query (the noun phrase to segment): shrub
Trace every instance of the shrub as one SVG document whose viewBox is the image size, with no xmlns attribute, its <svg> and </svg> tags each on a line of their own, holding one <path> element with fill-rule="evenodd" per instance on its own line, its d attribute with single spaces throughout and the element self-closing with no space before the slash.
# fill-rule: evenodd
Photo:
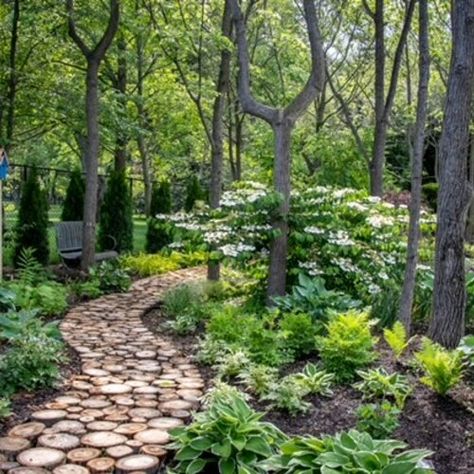
<svg viewBox="0 0 474 474">
<path fill-rule="evenodd" d="M 251 327 L 256 327 L 261 328 L 255 316 L 243 313 L 239 308 L 232 306 L 225 306 L 218 310 L 214 311 L 211 315 L 206 327 L 206 331 L 209 336 L 216 340 L 224 341 L 228 344 L 233 344 L 242 340 Z M 235 330 L 239 327 L 239 331 Z"/>
<path fill-rule="evenodd" d="M 121 171 L 113 171 L 110 176 L 108 182 L 101 208 L 98 238 L 98 244 L 101 249 L 106 250 L 113 248 L 119 253 L 133 249 L 133 219 L 131 195 L 125 172 Z"/>
<path fill-rule="evenodd" d="M 325 370 L 321 370 L 317 365 L 311 363 L 307 363 L 302 372 L 291 376 L 294 381 L 310 394 L 314 394 L 326 396 L 331 396 L 333 393 L 331 389 L 332 383 L 335 377 L 334 374 L 329 373 Z"/>
<path fill-rule="evenodd" d="M 170 469 L 177 474 L 205 472 L 219 472 L 223 473 L 232 472 L 263 473 L 258 463 L 276 453 L 279 445 L 282 441 L 286 440 L 286 436 L 272 424 L 261 421 L 263 414 L 257 413 L 249 407 L 242 395 L 233 391 L 221 391 L 213 393 L 208 409 L 196 415 L 194 420 L 190 425 L 172 430 L 171 434 L 174 441 L 172 448 L 176 450 L 175 463 Z"/>
<path fill-rule="evenodd" d="M 85 183 L 81 169 L 75 169 L 71 174 L 62 211 L 61 218 L 62 221 L 82 221 L 83 219 Z"/>
<path fill-rule="evenodd" d="M 172 208 L 171 185 L 169 181 L 163 180 L 153 186 L 152 196 L 150 208 L 150 213 L 152 217 L 158 214 L 168 214 L 172 212 Z"/>
<path fill-rule="evenodd" d="M 265 395 L 269 390 L 271 386 L 275 383 L 278 372 L 275 368 L 259 364 L 249 364 L 243 368 L 238 375 L 239 380 L 252 392 L 259 396 Z"/>
<path fill-rule="evenodd" d="M 174 318 L 181 315 L 186 315 L 192 312 L 195 306 L 199 306 L 203 303 L 204 293 L 201 285 L 197 284 L 183 284 L 177 286 L 166 293 L 163 299 L 163 306 L 167 316 Z"/>
<path fill-rule="evenodd" d="M 59 342 L 49 337 L 28 335 L 28 336 L 14 341 L 12 346 L 0 360 L 0 392 L 5 393 L 13 393 L 19 390 L 33 391 L 43 387 L 50 387 L 58 380 L 60 375 L 58 364 L 65 359 L 62 353 L 63 345 Z"/>
<path fill-rule="evenodd" d="M 223 356 L 221 360 L 217 366 L 217 374 L 219 379 L 230 379 L 238 376 L 244 369 L 250 365 L 250 360 L 246 352 L 242 350 L 234 350 L 236 351 L 231 351 Z"/>
<path fill-rule="evenodd" d="M 295 382 L 292 376 L 288 376 L 281 379 L 281 380 L 270 385 L 268 392 L 260 400 L 269 402 L 271 408 L 282 410 L 287 412 L 294 417 L 298 414 L 308 412 L 312 405 L 305 401 L 304 398 L 308 394 L 308 390 L 303 385 L 295 383 Z"/>
<path fill-rule="evenodd" d="M 146 242 L 145 247 L 146 252 L 151 253 L 156 253 L 160 251 L 165 247 L 173 242 L 173 233 L 174 227 L 172 223 L 162 221 L 154 218 L 150 218 L 147 222 Z"/>
<path fill-rule="evenodd" d="M 204 338 L 199 340 L 198 347 L 198 351 L 196 356 L 197 362 L 207 365 L 214 365 L 228 352 L 229 348 L 223 341 L 215 339 L 206 334 Z"/>
<path fill-rule="evenodd" d="M 111 261 L 104 261 L 99 264 L 91 268 L 89 272 L 90 279 L 89 283 L 97 285 L 101 293 L 127 292 L 131 285 L 131 279 L 129 274 L 124 270 L 120 268 L 117 262 Z M 95 292 L 94 288 L 91 292 Z M 92 285 L 88 288 L 91 289 Z"/>
<path fill-rule="evenodd" d="M 310 315 L 303 313 L 289 313 L 284 314 L 279 324 L 280 328 L 283 332 L 285 348 L 289 349 L 295 356 L 297 358 L 308 354 L 315 350 L 315 345 L 314 340 L 316 333 L 316 331 Z"/>
<path fill-rule="evenodd" d="M 403 325 L 400 321 L 396 321 L 393 325 L 391 329 L 385 328 L 383 332 L 384 334 L 384 338 L 388 345 L 389 345 L 395 356 L 396 360 L 399 360 L 402 355 L 408 347 L 411 341 L 412 340 L 408 338 L 405 327 Z"/>
<path fill-rule="evenodd" d="M 373 322 L 369 321 L 367 313 L 360 313 L 353 311 L 335 316 L 327 325 L 327 336 L 323 337 L 317 337 L 317 346 L 319 347 L 322 361 L 327 370 L 334 373 L 337 381 L 346 382 L 353 380 L 357 370 L 366 366 L 375 359 L 374 348 L 377 339 L 371 336 L 371 326 Z"/>
<path fill-rule="evenodd" d="M 387 401 L 379 403 L 361 405 L 357 410 L 357 429 L 366 432 L 377 439 L 382 439 L 392 434 L 399 426 L 400 409 L 396 406 Z"/>
<path fill-rule="evenodd" d="M 77 282 L 73 283 L 71 287 L 73 292 L 80 298 L 93 299 L 98 298 L 104 294 L 100 287 L 100 281 L 97 279 L 90 279 L 87 281 L 81 282 Z"/>
<path fill-rule="evenodd" d="M 399 408 L 403 408 L 407 397 L 411 394 L 412 390 L 406 377 L 397 373 L 389 374 L 384 368 L 379 368 L 366 371 L 358 371 L 357 373 L 363 380 L 353 385 L 355 388 L 362 392 L 365 399 L 373 400 L 376 399 L 387 399 L 394 400 Z"/>
<path fill-rule="evenodd" d="M 61 336 L 57 322 L 52 322 L 44 323 L 39 319 L 37 310 L 30 310 L 28 311 L 10 312 L 0 315 L 0 339 L 4 339 L 12 342 L 21 340 L 28 336 L 50 338 L 60 340 Z"/>
<path fill-rule="evenodd" d="M 196 201 L 203 200 L 205 196 L 200 184 L 198 177 L 194 174 L 189 180 L 187 184 L 186 191 L 186 196 L 184 206 L 185 211 L 188 212 L 192 211 L 196 202 Z"/>
<path fill-rule="evenodd" d="M 16 226 L 16 240 L 14 254 L 14 263 L 17 267 L 23 249 L 27 248 L 31 248 L 37 261 L 44 265 L 48 264 L 49 256 L 48 229 L 48 203 L 45 191 L 42 190 L 39 181 L 36 170 L 34 168 L 29 174 L 27 179 L 22 188 L 18 218 Z"/>
<path fill-rule="evenodd" d="M 444 396 L 461 381 L 465 366 L 462 352 L 458 350 L 450 351 L 433 342 L 427 338 L 424 338 L 421 351 L 415 353 L 416 361 L 420 364 L 425 375 L 421 378 L 421 382 L 433 389 L 438 394 Z"/>
</svg>

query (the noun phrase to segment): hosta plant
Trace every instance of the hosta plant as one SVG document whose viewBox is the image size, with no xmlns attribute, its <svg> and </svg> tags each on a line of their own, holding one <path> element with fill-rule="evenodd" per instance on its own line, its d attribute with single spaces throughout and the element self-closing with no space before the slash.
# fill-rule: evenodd
<svg viewBox="0 0 474 474">
<path fill-rule="evenodd" d="M 223 473 L 238 473 L 258 474 L 266 472 L 259 466 L 259 462 L 270 457 L 276 453 L 280 444 L 288 438 L 274 425 L 262 421 L 263 414 L 257 413 L 248 405 L 242 396 L 237 394 L 233 390 L 214 393 L 207 410 L 196 415 L 194 420 L 189 426 L 172 429 L 173 449 L 177 450 L 175 457 L 175 463 L 171 468 L 170 472 L 188 474 L 203 472 Z"/>
<path fill-rule="evenodd" d="M 325 452 L 319 455 L 316 460 L 320 467 L 322 474 L 350 473 L 391 474 L 417 474 L 434 472 L 423 466 L 422 461 L 433 453 L 426 450 L 405 450 L 407 444 L 396 440 L 381 440 L 373 439 L 368 433 L 351 430 L 349 432 L 336 435 Z"/>
<path fill-rule="evenodd" d="M 293 380 L 305 390 L 307 390 L 308 394 L 316 394 L 326 396 L 331 396 L 333 393 L 331 388 L 335 375 L 326 371 L 326 370 L 320 368 L 315 364 L 307 363 L 302 372 L 292 375 Z"/>
<path fill-rule="evenodd" d="M 45 323 L 40 319 L 37 310 L 22 311 L 13 311 L 6 313 L 0 315 L 0 339 L 5 339 L 11 341 L 19 340 L 24 338 L 28 335 L 33 336 L 42 336 L 46 338 L 50 338 L 59 340 L 61 336 L 58 326 L 58 322 L 56 321 Z"/>
<path fill-rule="evenodd" d="M 365 371 L 357 371 L 357 373 L 362 380 L 353 385 L 356 389 L 362 392 L 364 399 L 371 400 L 383 399 L 394 400 L 399 408 L 403 408 L 406 400 L 412 391 L 407 378 L 403 375 L 396 373 L 389 374 L 384 368 L 378 368 Z"/>
<path fill-rule="evenodd" d="M 408 347 L 412 339 L 408 338 L 406 330 L 402 323 L 398 321 L 393 324 L 392 329 L 384 328 L 384 338 L 387 343 L 390 347 L 395 356 L 396 360 L 399 360 Z"/>
<path fill-rule="evenodd" d="M 423 383 L 431 388 L 440 395 L 444 396 L 461 381 L 465 367 L 464 358 L 464 354 L 458 350 L 454 350 L 450 351 L 426 338 L 425 337 L 421 350 L 415 354 L 416 361 L 419 363 L 425 375 L 420 379 Z"/>
</svg>

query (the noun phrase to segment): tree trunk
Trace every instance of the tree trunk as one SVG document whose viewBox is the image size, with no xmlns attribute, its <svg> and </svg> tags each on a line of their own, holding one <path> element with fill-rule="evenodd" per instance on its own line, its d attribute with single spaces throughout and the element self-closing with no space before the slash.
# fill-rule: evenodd
<svg viewBox="0 0 474 474">
<path fill-rule="evenodd" d="M 471 202 L 469 209 L 468 220 L 466 230 L 466 240 L 470 243 L 474 243 L 474 201 Z M 469 164 L 469 182 L 472 188 L 474 188 L 474 135 L 471 134 L 470 141 Z"/>
<path fill-rule="evenodd" d="M 145 193 L 144 200 L 144 211 L 146 216 L 149 217 L 150 215 L 152 195 L 152 172 L 151 174 L 149 155 L 148 151 L 143 134 L 139 131 L 137 138 L 137 143 L 141 159 L 143 179 L 144 179 L 144 189 Z"/>
<path fill-rule="evenodd" d="M 419 0 L 419 76 L 417 114 L 414 137 L 412 164 L 410 214 L 406 264 L 404 282 L 401 294 L 399 317 L 409 334 L 411 330 L 412 311 L 416 280 L 420 231 L 420 217 L 422 193 L 422 181 L 425 129 L 427 114 L 428 90 L 430 70 L 429 29 L 428 9 L 427 0 Z"/>
<path fill-rule="evenodd" d="M 98 165 L 99 143 L 98 102 L 98 75 L 99 65 L 97 61 L 89 60 L 87 68 L 86 85 L 86 109 L 87 131 L 87 150 L 84 210 L 83 244 L 81 266 L 82 270 L 87 270 L 95 261 L 96 230 L 97 198 L 98 194 Z"/>
<path fill-rule="evenodd" d="M 230 63 L 231 55 L 230 50 L 225 47 L 221 52 L 221 59 L 216 91 L 216 96 L 213 107 L 212 128 L 212 138 L 211 149 L 212 153 L 211 162 L 210 203 L 211 208 L 215 209 L 219 207 L 220 203 L 222 188 L 223 148 L 223 123 L 226 93 L 228 89 L 230 77 Z M 222 35 L 226 38 L 230 39 L 231 35 L 232 21 L 232 17 L 230 5 L 228 0 L 225 3 L 222 21 Z M 211 261 L 208 265 L 208 279 L 212 281 L 219 281 L 220 273 L 220 264 Z"/>
<path fill-rule="evenodd" d="M 127 101 L 126 97 L 127 77 L 127 71 L 126 44 L 125 40 L 122 36 L 118 42 L 118 64 L 115 88 L 118 94 L 119 106 L 121 110 L 121 114 L 125 117 L 127 113 Z M 114 167 L 116 172 L 121 172 L 126 170 L 127 160 L 127 152 L 128 136 L 122 124 L 119 124 L 117 129 L 116 144 L 114 152 Z"/>
<path fill-rule="evenodd" d="M 292 124 L 287 121 L 283 121 L 273 126 L 275 146 L 274 147 L 275 154 L 274 167 L 274 189 L 280 196 L 282 200 L 277 212 L 276 217 L 271 224 L 273 229 L 278 235 L 272 242 L 270 253 L 270 263 L 267 290 L 267 304 L 272 305 L 274 296 L 283 296 L 286 291 L 286 278 L 288 247 L 288 218 L 290 206 L 290 196 L 291 192 L 290 179 L 291 160 L 290 151 Z"/>
<path fill-rule="evenodd" d="M 433 308 L 433 315 L 429 333 L 433 340 L 449 348 L 456 347 L 464 333 L 466 298 L 465 276 L 464 237 L 466 217 L 472 191 L 467 181 L 466 167 L 469 141 L 469 129 L 474 83 L 474 0 L 458 0 L 453 3 L 452 14 L 453 47 L 442 135 L 440 142 L 440 186 L 437 205 L 438 213 L 436 240 L 435 274 Z"/>
</svg>

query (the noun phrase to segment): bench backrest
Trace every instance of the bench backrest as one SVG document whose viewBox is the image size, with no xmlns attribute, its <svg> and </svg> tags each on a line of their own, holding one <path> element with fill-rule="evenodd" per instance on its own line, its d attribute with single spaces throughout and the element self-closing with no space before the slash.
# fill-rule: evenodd
<svg viewBox="0 0 474 474">
<path fill-rule="evenodd" d="M 58 250 L 61 252 L 67 251 L 82 250 L 82 243 L 83 221 L 65 221 L 57 224 L 56 225 L 57 242 Z"/>
</svg>

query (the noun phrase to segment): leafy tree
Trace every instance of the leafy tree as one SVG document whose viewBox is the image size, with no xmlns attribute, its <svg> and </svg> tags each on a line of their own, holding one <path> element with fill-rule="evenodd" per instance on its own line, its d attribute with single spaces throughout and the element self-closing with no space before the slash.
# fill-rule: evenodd
<svg viewBox="0 0 474 474">
<path fill-rule="evenodd" d="M 115 249 L 119 252 L 128 251 L 133 249 L 133 217 L 131 196 L 130 191 L 124 171 L 113 171 L 110 176 L 101 209 L 100 222 L 98 237 L 99 247 L 105 250 L 111 248 L 111 237 L 115 240 L 116 245 Z"/>
<path fill-rule="evenodd" d="M 48 205 L 46 193 L 41 188 L 37 173 L 34 168 L 29 174 L 22 188 L 19 212 L 16 228 L 16 242 L 14 254 L 14 264 L 17 265 L 23 249 L 28 248 L 33 249 L 35 258 L 41 263 L 47 265 L 49 257 L 48 228 Z"/>
<path fill-rule="evenodd" d="M 82 221 L 83 215 L 84 204 L 85 182 L 82 173 L 79 169 L 75 169 L 72 173 L 67 190 L 61 217 L 62 221 Z"/>
</svg>

